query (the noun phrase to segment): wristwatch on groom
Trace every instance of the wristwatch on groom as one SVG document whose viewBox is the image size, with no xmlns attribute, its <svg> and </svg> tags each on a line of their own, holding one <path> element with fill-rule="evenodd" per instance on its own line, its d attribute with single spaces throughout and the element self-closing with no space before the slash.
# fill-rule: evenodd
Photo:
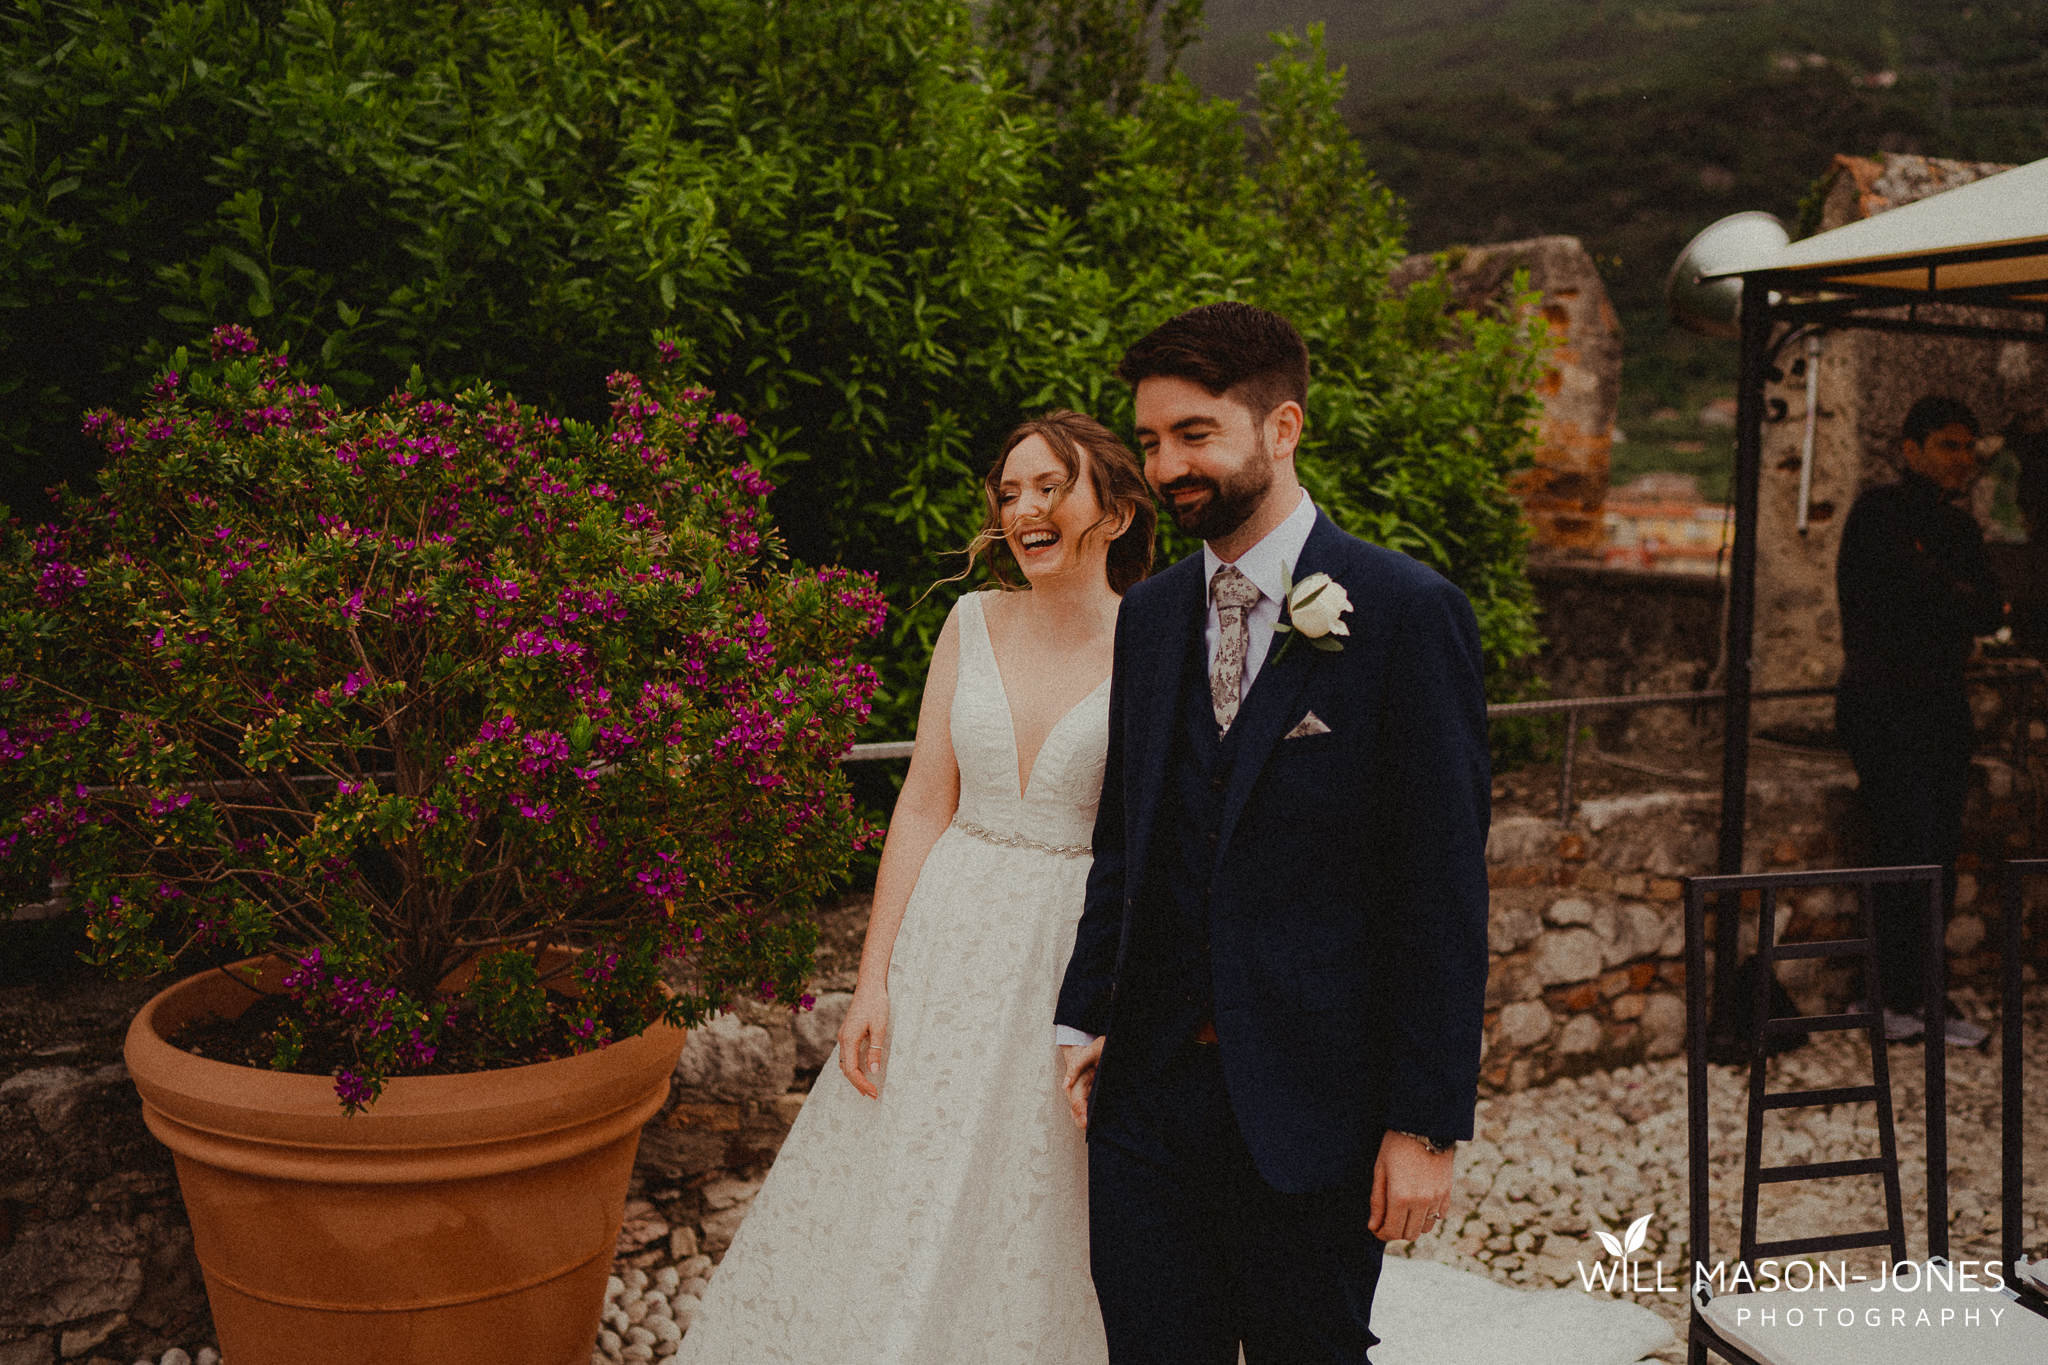
<svg viewBox="0 0 2048 1365">
<path fill-rule="evenodd" d="M 1426 1151 L 1432 1155 L 1439 1155 L 1453 1151 L 1457 1144 L 1456 1139 L 1440 1139 L 1400 1130 L 1389 1130 L 1422 1144 Z"/>
</svg>

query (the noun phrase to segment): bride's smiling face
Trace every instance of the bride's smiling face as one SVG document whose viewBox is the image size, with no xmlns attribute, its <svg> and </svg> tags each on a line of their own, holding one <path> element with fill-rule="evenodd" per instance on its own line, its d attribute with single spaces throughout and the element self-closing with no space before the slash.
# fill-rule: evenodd
<svg viewBox="0 0 2048 1365">
<path fill-rule="evenodd" d="M 1084 569 L 1104 576 L 1108 547 L 1119 527 L 1104 523 L 1103 512 L 1085 466 L 1071 474 L 1043 437 L 1032 434 L 1008 454 L 996 492 L 1004 540 L 1028 581 L 1034 582 Z"/>
</svg>

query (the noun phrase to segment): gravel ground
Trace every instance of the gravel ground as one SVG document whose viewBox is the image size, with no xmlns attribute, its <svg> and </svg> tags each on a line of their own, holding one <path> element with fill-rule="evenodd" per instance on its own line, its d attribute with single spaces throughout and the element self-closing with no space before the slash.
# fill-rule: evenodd
<svg viewBox="0 0 2048 1365">
<path fill-rule="evenodd" d="M 1682 1285 L 1688 1265 L 1686 1062 L 1680 1057 L 1480 1101 L 1476 1140 L 1459 1148 L 1455 1213 L 1441 1233 L 1393 1251 L 1441 1262 L 1527 1290 L 1580 1285 L 1580 1264 L 1611 1263 L 1593 1232 L 1602 1228 L 1618 1236 L 1635 1220 L 1650 1215 L 1637 1261 L 1665 1263 L 1664 1285 Z M 1996 1259 L 1999 1249 L 2000 1061 L 1995 1037 L 1985 1051 L 1948 1050 L 1951 1259 Z M 711 1268 L 703 1256 L 682 1263 L 673 1285 L 663 1269 L 616 1274 L 606 1324 L 593 1365 L 664 1358 L 673 1351 L 664 1317 L 684 1329 Z M 1760 1207 L 1760 1234 L 1771 1239 L 1875 1228 L 1883 1222 L 1881 1185 L 1875 1176 L 1767 1188 Z M 1874 1104 L 1773 1112 L 1765 1127 L 1765 1165 L 1837 1160 L 1877 1154 Z M 1746 1122 L 1746 1071 L 1714 1067 L 1708 1115 L 1715 1149 L 1710 1261 L 1732 1257 L 1739 1234 L 1741 1148 Z M 1926 1255 L 1923 1053 L 1916 1043 L 1888 1051 L 1910 1255 Z M 1868 1083 L 1870 1062 L 1863 1035 L 1826 1034 L 1770 1062 L 1772 1091 Z M 2048 1171 L 2037 1157 L 2027 1175 L 2025 1248 L 2036 1257 L 2048 1252 Z M 2028 1076 L 2048 1076 L 2048 988 L 2035 986 L 2027 997 Z M 1655 1358 L 1676 1365 L 1684 1360 L 1685 1301 L 1681 1293 L 1643 1292 L 1633 1297 L 1671 1322 L 1678 1340 Z M 2048 1153 L 2048 1086 L 2035 1085 L 2025 1097 L 2029 1152 Z M 1871 1270 L 1880 1253 L 1842 1253 L 1852 1272 Z M 1989 1027 L 1995 1022 L 1973 995 L 1960 993 L 1964 1010 Z M 639 1355 L 625 1321 L 643 1332 Z"/>
<path fill-rule="evenodd" d="M 1666 1263 L 1665 1285 L 1682 1284 L 1689 1263 L 1685 1060 L 1680 1057 L 1480 1101 L 1477 1140 L 1459 1149 L 1455 1210 L 1442 1233 L 1415 1242 L 1406 1252 L 1530 1289 L 1580 1284 L 1579 1266 L 1607 1259 L 1594 1230 L 1620 1235 L 1633 1220 L 1651 1215 L 1637 1260 Z M 1999 1255 L 2000 1065 L 1996 1031 L 1986 1051 L 1949 1050 L 1947 1075 L 1951 1259 L 1994 1259 Z M 1758 1228 L 1764 1238 L 1823 1235 L 1882 1226 L 1881 1182 L 1873 1175 L 1764 1188 Z M 1877 1155 L 1875 1105 L 1869 1103 L 1775 1112 L 1766 1117 L 1764 1165 L 1840 1160 Z M 1742 1144 L 1746 1125 L 1746 1071 L 1716 1066 L 1708 1100 L 1713 1150 L 1710 1262 L 1734 1256 L 1739 1230 Z M 2025 1094 L 2026 1176 L 2024 1248 L 2036 1258 L 2048 1250 L 2048 1086 L 2048 990 L 2035 985 L 2028 990 L 2026 1074 L 2037 1081 Z M 1926 1255 L 1924 1057 L 1917 1044 L 1892 1046 L 1889 1056 L 1909 1255 Z M 1868 1083 L 1869 1052 L 1861 1034 L 1826 1034 L 1770 1062 L 1769 1087 L 1773 1091 Z M 1683 1331 L 1686 1311 L 1682 1292 L 1634 1296 Z M 1882 1256 L 1874 1251 L 1831 1256 L 1867 1273 Z M 1963 1009 L 1989 1028 L 1994 1022 L 1973 996 L 1960 994 Z M 1657 1359 L 1682 1362 L 1682 1339 Z"/>
<path fill-rule="evenodd" d="M 1679 1057 L 1480 1101 L 1477 1139 L 1459 1149 L 1454 1213 L 1441 1232 L 1393 1252 L 1435 1260 L 1524 1289 L 1580 1285 L 1581 1267 L 1610 1262 L 1594 1231 L 1617 1234 L 1647 1214 L 1646 1239 L 1633 1257 L 1647 1266 L 1663 1261 L 1665 1286 L 1683 1284 L 1687 1265 L 1686 1063 Z M 1948 1051 L 1951 1258 L 1996 1259 L 1999 1246 L 1999 1051 L 1995 1034 L 1985 1051 Z M 702 1255 L 649 1267 L 619 1268 L 609 1282 L 603 1331 L 593 1350 L 592 1365 L 662 1360 L 673 1354 L 714 1266 Z M 1765 1189 L 1759 1221 L 1765 1237 L 1806 1236 L 1876 1227 L 1883 1218 L 1878 1178 L 1853 1178 Z M 1838 1160 L 1877 1154 L 1873 1104 L 1774 1112 L 1765 1125 L 1765 1164 Z M 1746 1080 L 1742 1070 L 1714 1067 L 1709 1118 L 1715 1151 L 1710 1261 L 1731 1257 L 1738 1237 L 1741 1144 L 1746 1121 Z M 1913 1043 L 1889 1049 L 1909 1254 L 1926 1254 L 1924 1092 L 1921 1047 Z M 1861 1035 L 1829 1034 L 1770 1062 L 1773 1091 L 1867 1083 L 1870 1063 Z M 2025 1096 L 2028 1170 L 2024 1246 L 2032 1257 L 2048 1254 L 2047 1085 L 2036 1083 Z M 2048 988 L 2033 986 L 2027 996 L 2027 1076 L 2048 1077 Z M 1682 1363 L 1685 1304 L 1681 1293 L 1650 1293 L 1648 1268 L 1637 1300 L 1669 1320 L 1681 1338 L 1656 1359 Z M 1991 1027 L 1990 1012 L 1967 992 L 1958 997 L 1966 1012 Z M 1873 1268 L 1879 1253 L 1842 1253 L 1852 1272 Z M 160 1365 L 184 1365 L 192 1358 L 172 1351 Z"/>
</svg>

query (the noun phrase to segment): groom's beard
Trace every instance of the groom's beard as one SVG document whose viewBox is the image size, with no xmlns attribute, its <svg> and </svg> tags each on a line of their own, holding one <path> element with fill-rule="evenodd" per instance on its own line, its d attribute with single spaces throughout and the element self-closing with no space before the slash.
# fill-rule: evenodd
<svg viewBox="0 0 2048 1365">
<path fill-rule="evenodd" d="M 1231 535 L 1251 517 L 1269 491 L 1274 477 L 1274 462 L 1267 456 L 1262 433 L 1252 459 L 1244 466 L 1227 474 L 1222 480 L 1191 474 L 1156 487 L 1177 527 L 1207 542 Z M 1209 493 L 1183 510 L 1174 498 L 1178 491 L 1202 489 Z"/>
</svg>

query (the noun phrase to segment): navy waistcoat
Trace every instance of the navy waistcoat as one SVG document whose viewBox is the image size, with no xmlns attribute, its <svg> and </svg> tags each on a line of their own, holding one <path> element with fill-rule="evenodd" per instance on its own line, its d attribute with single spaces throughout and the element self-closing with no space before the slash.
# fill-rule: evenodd
<svg viewBox="0 0 2048 1365">
<path fill-rule="evenodd" d="M 1214 1020 L 1214 998 L 1209 948 L 1211 890 L 1230 769 L 1238 750 L 1239 728 L 1219 739 L 1211 696 L 1204 637 L 1198 633 L 1188 654 L 1161 812 L 1160 833 L 1140 915 L 1146 929 L 1135 946 L 1140 959 L 1133 963 L 1143 999 L 1142 1012 L 1160 1033 L 1154 1060 L 1162 1062 L 1203 1022 Z"/>
</svg>

